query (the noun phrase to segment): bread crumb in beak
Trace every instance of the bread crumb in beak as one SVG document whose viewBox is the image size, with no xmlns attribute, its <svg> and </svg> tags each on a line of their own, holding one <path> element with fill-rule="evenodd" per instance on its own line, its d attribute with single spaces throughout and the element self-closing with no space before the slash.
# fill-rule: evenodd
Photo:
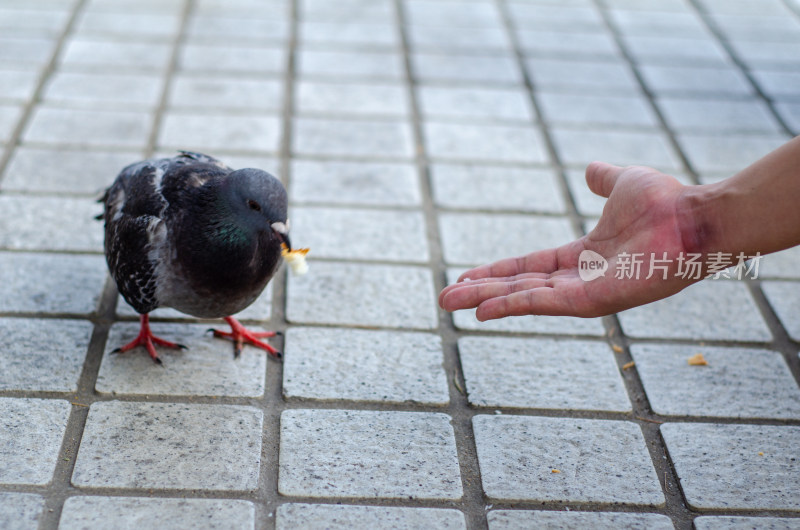
<svg viewBox="0 0 800 530">
<path fill-rule="evenodd" d="M 290 267 L 293 273 L 297 275 L 305 275 L 308 271 L 308 265 L 305 258 L 310 249 L 306 248 L 300 249 L 289 249 L 283 242 L 281 245 L 281 255 Z"/>
</svg>

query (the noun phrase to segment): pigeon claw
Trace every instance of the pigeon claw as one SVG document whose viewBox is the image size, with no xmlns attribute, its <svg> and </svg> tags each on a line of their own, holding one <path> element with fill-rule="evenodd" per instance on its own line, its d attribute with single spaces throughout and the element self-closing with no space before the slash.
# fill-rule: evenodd
<svg viewBox="0 0 800 530">
<path fill-rule="evenodd" d="M 125 345 L 112 350 L 112 353 L 123 353 L 140 346 L 144 346 L 151 358 L 158 364 L 163 364 L 155 349 L 155 345 L 171 348 L 180 349 L 188 349 L 185 345 L 180 344 L 165 340 L 153 335 L 149 325 L 149 314 L 142 314 L 140 318 L 141 327 L 138 336 L 132 341 Z"/>
<path fill-rule="evenodd" d="M 266 351 L 276 359 L 281 359 L 282 355 L 279 351 L 266 342 L 258 339 L 273 337 L 280 334 L 279 332 L 270 331 L 266 332 L 260 332 L 250 331 L 233 317 L 225 317 L 226 322 L 231 326 L 231 331 L 227 332 L 211 329 L 215 337 L 229 339 L 233 341 L 234 345 L 234 357 L 238 358 L 243 348 L 245 343 L 250 344 Z"/>
</svg>

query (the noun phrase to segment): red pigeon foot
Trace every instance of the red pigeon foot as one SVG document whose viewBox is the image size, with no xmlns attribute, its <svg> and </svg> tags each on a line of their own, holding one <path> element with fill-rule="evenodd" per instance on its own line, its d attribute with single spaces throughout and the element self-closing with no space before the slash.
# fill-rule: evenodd
<svg viewBox="0 0 800 530">
<path fill-rule="evenodd" d="M 259 340 L 261 338 L 267 338 L 277 336 L 278 332 L 271 331 L 263 332 L 255 332 L 249 330 L 234 318 L 229 316 L 223 319 L 231 326 L 231 332 L 225 332 L 214 329 L 210 329 L 216 337 L 231 339 L 234 343 L 234 356 L 238 357 L 241 353 L 245 341 L 246 342 L 266 351 L 276 359 L 281 359 L 283 354 L 266 342 Z"/>
<path fill-rule="evenodd" d="M 149 325 L 149 314 L 141 314 L 140 319 L 141 326 L 139 334 L 134 340 L 127 344 L 112 351 L 112 353 L 121 353 L 126 352 L 139 346 L 144 346 L 155 363 L 161 364 L 162 362 L 156 352 L 154 344 L 169 348 L 182 349 L 186 349 L 186 346 L 165 340 L 153 335 Z"/>
</svg>

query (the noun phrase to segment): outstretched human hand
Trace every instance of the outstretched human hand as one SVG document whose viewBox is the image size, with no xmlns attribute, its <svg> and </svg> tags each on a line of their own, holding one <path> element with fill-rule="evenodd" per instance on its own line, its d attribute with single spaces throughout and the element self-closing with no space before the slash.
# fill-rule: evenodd
<svg viewBox="0 0 800 530">
<path fill-rule="evenodd" d="M 677 256 L 687 252 L 682 233 L 693 221 L 691 214 L 682 207 L 681 197 L 687 187 L 672 177 L 648 167 L 620 167 L 600 162 L 594 162 L 587 167 L 586 178 L 589 188 L 595 193 L 608 199 L 599 222 L 589 234 L 557 248 L 537 251 L 520 257 L 505 259 L 466 271 L 456 283 L 445 288 L 439 296 L 439 305 L 449 311 L 477 307 L 477 318 L 481 321 L 516 315 L 566 315 L 584 317 L 595 317 L 609 314 L 664 298 L 676 293 L 696 281 L 676 276 Z M 582 281 L 578 271 L 579 256 L 583 250 L 592 250 L 608 260 L 608 269 L 604 275 L 591 281 Z M 640 273 L 629 278 L 617 278 L 615 274 L 619 254 L 644 254 Z M 656 269 L 648 280 L 651 253 L 661 260 L 666 251 L 667 279 L 661 270 Z"/>
</svg>

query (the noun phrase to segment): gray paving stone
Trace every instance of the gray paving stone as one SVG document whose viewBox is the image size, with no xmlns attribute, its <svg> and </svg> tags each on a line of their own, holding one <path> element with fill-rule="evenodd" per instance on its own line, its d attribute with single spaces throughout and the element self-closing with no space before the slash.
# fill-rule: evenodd
<svg viewBox="0 0 800 530">
<path fill-rule="evenodd" d="M 433 196 L 436 204 L 449 208 L 485 210 L 508 210 L 551 213 L 564 213 L 565 207 L 556 175 L 552 170 L 546 169 L 499 166 L 459 165 L 437 163 L 430 166 L 430 173 Z"/>
<path fill-rule="evenodd" d="M 23 134 L 23 142 L 37 142 L 60 145 L 69 145 L 81 147 L 143 147 L 147 140 L 152 118 L 148 112 L 131 111 L 83 110 L 39 106 L 35 110 Z"/>
<path fill-rule="evenodd" d="M 44 101 L 49 104 L 58 104 L 90 109 L 106 108 L 112 110 L 122 107 L 126 109 L 151 109 L 157 106 L 161 93 L 163 79 L 154 75 L 131 74 L 88 73 L 66 72 L 60 71 L 48 80 L 44 93 Z"/>
<path fill-rule="evenodd" d="M 45 485 L 51 481 L 71 408 L 67 401 L 24 398 L 0 398 L 0 484 L 14 484 Z"/>
<path fill-rule="evenodd" d="M 638 69 L 651 91 L 660 96 L 668 95 L 673 96 L 711 96 L 717 99 L 726 96 L 752 96 L 753 88 L 738 69 L 728 66 L 701 66 L 641 65 Z"/>
<path fill-rule="evenodd" d="M 652 64 L 679 66 L 705 66 L 730 67 L 730 61 L 723 47 L 714 39 L 683 38 L 678 36 L 656 35 L 623 35 L 623 39 L 629 52 L 637 62 L 645 65 Z"/>
<path fill-rule="evenodd" d="M 421 82 L 451 82 L 461 84 L 510 85 L 517 85 L 522 84 L 522 76 L 516 60 L 512 55 L 503 54 L 487 55 L 472 54 L 436 53 L 419 52 L 411 54 L 411 65 L 414 76 Z"/>
<path fill-rule="evenodd" d="M 344 48 L 355 48 L 388 50 L 400 48 L 400 40 L 397 28 L 393 25 L 387 24 L 343 21 L 338 23 L 324 22 L 301 22 L 298 27 L 299 41 L 304 46 L 310 45 L 321 48 L 327 48 L 332 46 Z"/>
<path fill-rule="evenodd" d="M 703 99 L 697 98 L 687 99 L 663 97 L 656 101 L 667 122 L 676 131 L 711 131 L 728 133 L 733 132 L 779 132 L 780 127 L 765 105 L 757 99 L 727 101 L 715 99 Z"/>
<path fill-rule="evenodd" d="M 733 133 L 729 134 L 707 133 L 684 133 L 676 135 L 676 139 L 681 149 L 687 156 L 694 169 L 700 172 L 728 172 L 732 175 L 788 141 L 790 137 L 779 134 L 753 134 Z"/>
<path fill-rule="evenodd" d="M 501 27 L 503 24 L 500 12 L 496 5 L 486 2 L 462 2 L 450 0 L 431 2 L 420 0 L 407 0 L 404 4 L 408 24 L 413 25 L 448 26 L 470 28 L 493 27 Z"/>
<path fill-rule="evenodd" d="M 80 37 L 94 36 L 131 37 L 147 38 L 156 40 L 160 38 L 165 42 L 179 29 L 180 17 L 178 13 L 171 14 L 163 13 L 122 13 L 87 11 L 83 11 L 77 18 L 74 34 Z"/>
<path fill-rule="evenodd" d="M 409 163 L 350 162 L 298 160 L 294 159 L 291 163 L 290 197 L 294 203 L 370 205 L 379 206 L 418 206 L 421 202 L 419 180 L 414 165 Z"/>
<path fill-rule="evenodd" d="M 430 157 L 438 159 L 485 162 L 490 161 L 517 163 L 545 163 L 548 159 L 543 139 L 539 133 L 533 126 L 511 125 L 447 123 L 427 122 L 422 125 L 426 148 Z"/>
<path fill-rule="evenodd" d="M 446 375 L 442 367 L 443 359 L 440 337 L 432 334 L 346 329 L 316 328 L 294 328 L 288 330 L 283 371 L 283 391 L 286 398 L 402 403 L 406 402 L 442 405 L 449 402 Z"/>
<path fill-rule="evenodd" d="M 102 207 L 96 203 L 96 199 L 82 198 L 33 196 L 0 194 L 0 248 L 19 250 L 62 250 L 92 252 L 101 252 L 103 247 L 103 225 L 93 218 L 102 211 Z"/>
<path fill-rule="evenodd" d="M 763 91 L 769 96 L 777 100 L 792 100 L 796 101 L 800 99 L 800 72 L 760 69 L 751 70 L 751 74 Z"/>
<path fill-rule="evenodd" d="M 762 283 L 762 289 L 764 293 L 790 337 L 795 340 L 800 340 L 800 322 L 797 317 L 800 312 L 800 284 L 792 282 L 766 281 Z"/>
<path fill-rule="evenodd" d="M 687 502 L 693 509 L 749 509 L 800 510 L 800 501 L 796 494 L 800 481 L 799 463 L 796 457 L 799 426 L 699 424 L 670 423 L 662 425 L 661 430 Z"/>
<path fill-rule="evenodd" d="M 30 38 L 4 37 L 0 39 L 0 65 L 23 69 L 38 69 L 44 66 L 50 57 L 52 53 L 56 43 L 54 39 L 46 38 Z"/>
<path fill-rule="evenodd" d="M 338 23 L 351 21 L 385 23 L 395 23 L 394 10 L 391 0 L 340 0 L 334 4 L 326 0 L 303 0 L 300 4 L 299 16 L 303 20 L 325 21 Z"/>
<path fill-rule="evenodd" d="M 629 67 L 622 61 L 606 61 L 553 58 L 541 58 L 535 57 L 526 59 L 525 65 L 536 87 L 540 89 L 556 89 L 566 91 L 599 94 L 605 93 L 614 94 L 639 93 L 638 84 Z"/>
<path fill-rule="evenodd" d="M 22 114 L 22 108 L 17 105 L 0 105 L 0 142 L 8 142 L 11 138 L 13 132 Z"/>
<path fill-rule="evenodd" d="M 425 263 L 429 260 L 425 221 L 421 211 L 403 211 L 344 208 L 312 207 L 294 207 L 290 213 L 292 224 L 292 240 L 312 249 L 313 257 L 343 259 L 390 261 Z"/>
<path fill-rule="evenodd" d="M 454 435 L 449 416 L 437 413 L 380 411 L 321 410 L 296 409 L 281 413 L 281 429 L 278 490 L 281 495 L 323 498 L 351 498 L 355 497 L 386 498 L 438 499 L 458 500 L 463 495 Z"/>
<path fill-rule="evenodd" d="M 411 158 L 414 153 L 413 141 L 410 127 L 406 122 L 361 120 L 357 121 L 325 119 L 296 118 L 293 130 L 293 149 L 297 155 L 318 155 L 364 157 L 388 157 Z"/>
<path fill-rule="evenodd" d="M 693 524 L 697 530 L 749 530 L 755 528 L 767 530 L 796 530 L 800 528 L 800 520 L 793 518 L 765 517 L 727 516 L 702 516 L 694 519 Z"/>
<path fill-rule="evenodd" d="M 68 39 L 61 54 L 61 64 L 68 69 L 95 70 L 107 72 L 109 67 L 142 71 L 156 72 L 164 70 L 167 66 L 170 58 L 170 44 L 163 42 L 135 42 L 107 40 L 96 38 L 76 38 Z"/>
<path fill-rule="evenodd" d="M 411 49 L 415 52 L 451 53 L 455 52 L 464 53 L 499 52 L 512 53 L 511 44 L 507 33 L 501 27 L 475 27 L 471 28 L 440 26 L 426 26 L 412 25 L 406 27 L 407 36 Z"/>
<path fill-rule="evenodd" d="M 44 498 L 39 495 L 27 493 L 5 492 L 0 493 L 0 525 L 4 528 L 12 528 L 20 530 L 35 530 L 39 528 L 39 520 L 45 504 Z"/>
<path fill-rule="evenodd" d="M 509 2 L 508 7 L 509 13 L 516 26 L 533 29 L 560 30 L 566 30 L 576 32 L 600 32 L 605 30 L 605 24 L 598 10 L 590 4 L 578 5 L 566 5 L 554 3 L 544 4 L 529 2 Z"/>
<path fill-rule="evenodd" d="M 664 497 L 639 427 L 632 423 L 620 421 L 493 415 L 478 415 L 472 418 L 484 491 L 491 500 L 517 501 L 620 503 L 649 506 L 663 506 Z"/>
<path fill-rule="evenodd" d="M 111 184 L 118 173 L 127 165 L 141 159 L 140 153 L 134 152 L 90 151 L 75 151 L 57 148 L 53 149 L 26 147 L 22 146 L 14 150 L 1 185 L 4 191 L 68 194 L 80 193 L 97 197 L 104 188 Z M 102 208 L 95 204 L 96 213 L 100 213 Z"/>
<path fill-rule="evenodd" d="M 295 105 L 298 113 L 302 115 L 338 115 L 342 117 L 363 116 L 379 116 L 401 118 L 409 116 L 409 107 L 407 91 L 402 85 L 390 83 L 337 83 L 310 81 L 300 81 L 295 85 L 296 97 Z"/>
<path fill-rule="evenodd" d="M 470 403 L 477 406 L 552 409 L 630 411 L 631 406 L 612 352 L 605 342 L 542 339 L 483 337 L 462 337 L 457 343 Z"/>
<path fill-rule="evenodd" d="M 644 530 L 670 530 L 674 528 L 672 521 L 666 515 L 641 513 L 580 512 L 511 510 L 492 510 L 487 515 L 489 530 L 522 530 L 530 528 L 548 528 L 571 529 L 577 530 L 591 528 L 598 530 L 613 530 L 621 528 Z"/>
<path fill-rule="evenodd" d="M 730 41 L 756 41 L 761 40 L 785 42 L 797 42 L 800 38 L 800 26 L 790 9 L 785 9 L 780 14 L 770 15 L 763 12 L 759 13 L 738 13 L 734 14 L 715 11 L 711 16 L 717 26 Z"/>
<path fill-rule="evenodd" d="M 685 416 L 716 416 L 738 418 L 800 419 L 800 390 L 780 353 L 761 349 L 739 349 L 704 346 L 636 344 L 630 347 L 632 355 L 652 408 L 657 414 Z M 708 362 L 708 366 L 690 366 L 686 360 L 700 352 Z"/>
<path fill-rule="evenodd" d="M 195 10 L 200 14 L 228 15 L 233 16 L 248 16 L 260 18 L 276 18 L 289 15 L 288 4 L 290 3 L 286 0 L 269 0 L 265 3 L 258 0 L 198 0 Z M 265 4 L 268 9 L 265 9 Z"/>
<path fill-rule="evenodd" d="M 0 10 L 0 28 L 6 36 L 12 35 L 22 37 L 28 36 L 45 37 L 57 37 L 68 19 L 69 11 L 52 6 L 47 9 L 36 9 L 36 4 L 27 6 L 23 3 L 16 6 L 7 2 Z"/>
<path fill-rule="evenodd" d="M 366 51 L 321 50 L 311 49 L 300 49 L 297 56 L 297 70 L 301 78 L 331 78 L 352 80 L 357 79 L 379 79 L 398 80 L 404 77 L 404 70 L 401 56 L 396 52 L 388 52 L 372 50 Z"/>
<path fill-rule="evenodd" d="M 282 133 L 280 117 L 266 114 L 236 115 L 217 113 L 200 114 L 183 112 L 166 112 L 158 140 L 160 149 L 175 148 L 205 150 L 219 149 L 271 152 L 278 152 Z"/>
<path fill-rule="evenodd" d="M 172 528 L 239 529 L 244 530 L 253 528 L 255 523 L 255 506 L 249 501 L 230 499 L 194 499 L 76 496 L 66 499 L 59 524 L 59 530 L 79 530 L 89 528 L 113 528 L 121 530 L 133 530 L 144 527 L 157 528 Z"/>
<path fill-rule="evenodd" d="M 341 529 L 370 530 L 376 528 L 392 528 L 398 530 L 408 530 L 422 528 L 467 529 L 463 513 L 453 509 L 442 509 L 370 506 L 334 505 L 323 505 L 288 503 L 279 506 L 277 511 L 276 526 L 279 530 L 284 529 L 302 528 L 310 530 Z"/>
<path fill-rule="evenodd" d="M 568 242 L 574 239 L 572 228 L 567 218 L 524 215 L 498 214 L 442 213 L 438 217 L 445 261 L 450 264 L 477 265 L 508 257 L 526 254 L 535 250 L 554 247 Z M 476 240 L 482 241 L 481 245 L 475 245 Z"/>
<path fill-rule="evenodd" d="M 64 254 L 0 252 L 0 313 L 68 313 L 82 315 L 90 314 L 95 311 L 106 276 L 106 265 L 103 256 L 95 256 Z"/>
<path fill-rule="evenodd" d="M 110 352 L 134 339 L 139 331 L 138 322 L 113 325 L 106 344 L 106 350 L 94 389 L 101 394 L 126 395 L 184 395 L 258 397 L 263 395 L 267 365 L 267 353 L 247 345 L 238 358 L 233 358 L 233 347 L 230 341 L 214 338 L 208 332 L 209 325 L 163 324 L 152 323 L 153 332 L 158 336 L 187 346 L 187 351 L 156 347 L 164 365 L 156 365 L 142 347 L 120 354 Z M 222 330 L 229 330 L 227 323 L 215 327 Z"/>
<path fill-rule="evenodd" d="M 449 118 L 471 120 L 504 121 L 518 121 L 529 122 L 536 119 L 528 95 L 522 89 L 500 88 L 473 88 L 430 86 L 422 86 L 417 88 L 418 100 L 422 114 L 427 118 Z"/>
<path fill-rule="evenodd" d="M 619 49 L 610 33 L 606 32 L 576 32 L 567 30 L 559 31 L 554 28 L 531 29 L 526 26 L 519 26 L 516 33 L 522 51 L 530 56 L 588 58 L 594 57 L 610 59 L 620 57 Z"/>
<path fill-rule="evenodd" d="M 78 382 L 93 329 L 91 322 L 67 320 L 0 318 L 0 363 L 4 367 L 0 377 L 0 390 L 15 390 L 69 392 L 76 391 Z"/>
<path fill-rule="evenodd" d="M 672 297 L 619 313 L 620 322 L 625 333 L 632 337 L 683 338 L 692 340 L 715 339 L 733 341 L 770 341 L 771 334 L 745 284 L 738 280 L 710 279 L 695 284 Z"/>
<path fill-rule="evenodd" d="M 261 452 L 262 411 L 251 407 L 227 405 L 164 403 L 142 403 L 111 401 L 95 403 L 91 406 L 73 471 L 72 482 L 76 487 L 119 488 L 224 491 L 251 491 L 257 489 Z"/>
<path fill-rule="evenodd" d="M 247 45 L 213 45 L 193 43 L 182 46 L 178 62 L 179 68 L 183 71 L 256 75 L 254 74 L 281 73 L 286 69 L 286 51 L 281 47 L 266 47 Z"/>
<path fill-rule="evenodd" d="M 575 94 L 552 92 L 542 92 L 537 96 L 542 107 L 543 119 L 550 124 L 558 124 L 577 125 L 589 127 L 593 125 L 648 127 L 654 127 L 658 124 L 655 115 L 643 97 L 636 95 L 616 96 L 606 95 L 600 96 L 589 94 Z"/>
<path fill-rule="evenodd" d="M 551 131 L 556 149 L 565 164 L 583 167 L 595 160 L 601 160 L 624 166 L 640 164 L 670 170 L 681 168 L 680 160 L 670 145 L 664 133 L 657 131 L 627 131 L 609 128 L 597 129 L 554 127 Z"/>
<path fill-rule="evenodd" d="M 259 18 L 257 10 L 252 10 L 248 13 L 234 16 L 229 13 L 207 14 L 197 14 L 189 18 L 187 29 L 187 42 L 194 43 L 227 44 L 233 43 L 256 44 L 278 44 L 286 42 L 289 32 L 289 22 L 275 17 L 271 19 Z"/>
<path fill-rule="evenodd" d="M 549 333 L 572 335 L 602 336 L 606 333 L 601 318 L 579 318 L 559 316 L 520 316 L 480 322 L 476 318 L 474 309 L 457 311 L 452 313 L 453 323 L 457 329 L 489 332 L 529 333 Z M 458 268 L 450 268 L 447 272 L 448 283 L 454 283 L 457 279 L 466 269 Z"/>
<path fill-rule="evenodd" d="M 615 25 L 624 35 L 653 35 L 676 36 L 700 39 L 710 37 L 710 33 L 698 15 L 690 11 L 682 12 L 657 12 L 616 9 L 610 9 L 609 13 Z"/>
<path fill-rule="evenodd" d="M 731 46 L 738 57 L 741 60 L 750 68 L 769 67 L 780 68 L 796 71 L 800 62 L 793 48 L 782 42 L 772 42 L 760 40 L 737 40 L 730 41 Z"/>
<path fill-rule="evenodd" d="M 253 111 L 266 111 L 281 112 L 283 102 L 283 83 L 277 79 L 210 78 L 206 75 L 197 76 L 179 75 L 173 79 L 168 101 L 171 108 L 186 108 L 216 110 L 233 109 Z"/>
<path fill-rule="evenodd" d="M 800 279 L 800 270 L 797 266 L 800 261 L 800 246 L 796 246 L 785 250 L 767 255 L 762 257 L 759 262 L 759 269 L 758 274 L 760 278 Z"/>
<path fill-rule="evenodd" d="M 414 266 L 376 265 L 319 262 L 311 261 L 312 273 L 302 277 L 289 275 L 287 309 L 287 319 L 294 323 L 317 324 L 340 324 L 364 326 L 380 326 L 402 328 L 434 329 L 437 324 L 436 302 L 432 277 L 427 269 Z"/>
<path fill-rule="evenodd" d="M 37 82 L 39 78 L 39 73 L 34 71 L 14 70 L 0 70 L 0 89 L 3 99 L 10 100 L 21 103 L 27 101 L 33 94 Z"/>
<path fill-rule="evenodd" d="M 779 113 L 790 130 L 795 134 L 800 134 L 800 103 L 779 102 L 775 104 L 775 110 Z"/>
</svg>

